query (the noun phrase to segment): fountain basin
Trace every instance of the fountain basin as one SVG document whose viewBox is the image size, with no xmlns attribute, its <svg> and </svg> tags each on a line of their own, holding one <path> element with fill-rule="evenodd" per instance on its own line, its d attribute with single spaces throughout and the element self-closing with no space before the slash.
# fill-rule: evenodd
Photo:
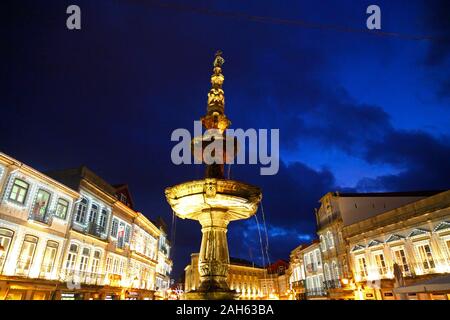
<svg viewBox="0 0 450 320">
<path fill-rule="evenodd" d="M 260 188 L 248 184 L 233 180 L 209 178 L 210 179 L 195 180 L 179 184 L 172 187 L 166 188 L 165 192 L 167 200 L 177 216 L 183 219 L 187 219 L 200 220 L 200 216 L 206 211 L 208 211 L 212 208 L 216 211 L 222 211 L 222 217 L 224 220 L 231 221 L 249 218 L 255 213 L 262 196 Z"/>
</svg>

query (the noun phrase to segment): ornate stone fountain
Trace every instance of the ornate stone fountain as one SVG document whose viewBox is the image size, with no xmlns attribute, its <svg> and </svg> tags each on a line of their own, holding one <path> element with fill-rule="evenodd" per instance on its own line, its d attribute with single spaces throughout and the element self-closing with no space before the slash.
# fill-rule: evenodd
<svg viewBox="0 0 450 320">
<path fill-rule="evenodd" d="M 199 299 L 215 300 L 220 299 L 235 299 L 238 295 L 234 290 L 230 290 L 227 281 L 229 262 L 229 254 L 227 240 L 227 227 L 230 221 L 246 219 L 255 214 L 262 195 L 260 188 L 245 183 L 224 178 L 224 165 L 230 158 L 235 156 L 238 144 L 233 140 L 234 149 L 232 153 L 227 153 L 225 149 L 226 143 L 220 153 L 221 163 L 214 163 L 206 165 L 206 179 L 190 181 L 166 188 L 165 193 L 168 202 L 177 216 L 183 219 L 192 219 L 200 222 L 202 229 L 202 239 L 199 256 L 200 287 L 195 290 L 186 293 L 186 299 L 194 300 Z M 224 62 L 220 50 L 215 55 L 213 74 L 211 78 L 212 87 L 208 94 L 207 114 L 201 118 L 203 126 L 207 129 L 217 129 L 220 135 L 214 137 L 228 141 L 235 138 L 225 136 L 225 131 L 231 123 L 224 113 L 225 98 L 222 86 L 224 79 L 221 68 Z M 195 137 L 192 142 L 193 149 L 203 151 L 212 141 L 203 137 Z M 200 157 L 205 164 L 202 153 L 193 156 Z"/>
</svg>

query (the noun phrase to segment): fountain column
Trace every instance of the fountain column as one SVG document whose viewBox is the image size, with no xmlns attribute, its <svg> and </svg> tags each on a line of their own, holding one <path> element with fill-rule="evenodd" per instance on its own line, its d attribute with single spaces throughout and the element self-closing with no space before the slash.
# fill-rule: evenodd
<svg viewBox="0 0 450 320">
<path fill-rule="evenodd" d="M 226 210 L 215 208 L 217 209 L 204 210 L 199 219 L 199 221 L 202 227 L 202 239 L 199 256 L 199 271 L 201 282 L 200 289 L 205 290 L 218 289 L 225 290 L 229 290 L 226 280 L 227 278 L 229 263 L 229 256 L 227 240 L 227 226 L 229 222 L 222 217 L 226 214 Z"/>
<path fill-rule="evenodd" d="M 188 181 L 165 189 L 167 200 L 175 213 L 179 218 L 198 220 L 202 228 L 202 240 L 200 248 L 198 268 L 200 279 L 199 289 L 187 292 L 184 298 L 193 300 L 204 299 L 236 299 L 239 295 L 236 291 L 230 290 L 227 281 L 228 270 L 230 262 L 227 239 L 227 228 L 230 221 L 246 219 L 255 214 L 262 196 L 260 188 L 241 182 L 224 178 L 224 163 L 235 157 L 237 147 L 236 138 L 227 136 L 225 131 L 231 123 L 224 113 L 225 98 L 222 86 L 224 79 L 221 68 L 224 62 L 220 50 L 216 55 L 213 64 L 214 68 L 211 80 L 212 87 L 208 94 L 207 114 L 200 119 L 206 130 L 215 129 L 214 139 L 208 139 L 203 136 L 195 137 L 192 142 L 195 157 L 202 160 L 206 165 L 205 179 Z M 214 156 L 222 160 L 211 163 L 204 158 L 203 151 L 214 141 L 222 140 L 224 149 L 214 150 Z M 224 147 L 229 145 L 230 141 L 234 150 L 228 150 Z M 202 151 L 196 153 L 195 149 Z"/>
</svg>

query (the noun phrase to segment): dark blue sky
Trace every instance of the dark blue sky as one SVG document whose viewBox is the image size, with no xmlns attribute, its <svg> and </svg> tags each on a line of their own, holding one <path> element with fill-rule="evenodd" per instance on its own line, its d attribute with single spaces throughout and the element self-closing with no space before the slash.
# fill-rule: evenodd
<svg viewBox="0 0 450 320">
<path fill-rule="evenodd" d="M 3 33 L 1 93 L 0 150 L 42 171 L 76 166 L 85 164 L 111 183 L 129 183 L 137 208 L 149 217 L 163 216 L 170 225 L 171 211 L 164 198 L 164 188 L 183 181 L 201 177 L 204 169 L 197 166 L 174 166 L 170 160 L 170 133 L 176 128 L 192 129 L 193 121 L 204 115 L 213 55 L 218 48 L 224 51 L 226 111 L 235 128 L 280 128 L 282 168 L 276 176 L 259 176 L 259 166 L 233 167 L 231 177 L 261 186 L 264 193 L 263 202 L 268 230 L 270 259 L 288 258 L 289 252 L 300 243 L 310 241 L 315 233 L 314 209 L 323 193 L 336 190 L 389 191 L 448 188 L 450 183 L 450 9 L 448 1 L 258 1 L 80 1 L 13 1 L 5 11 L 9 15 Z M 306 28 L 296 24 L 259 22 L 242 17 L 246 15 L 305 21 L 317 25 L 332 25 L 365 31 L 366 7 L 377 3 L 382 9 L 382 31 L 399 33 L 404 36 L 376 36 L 361 32 L 343 32 L 336 29 Z M 230 255 L 261 262 L 259 240 L 254 218 L 229 225 Z M 200 244 L 200 228 L 197 222 L 178 220 L 175 244 L 175 275 L 179 274 Z M 82 12 L 82 31 L 66 30 L 66 7 L 78 3 Z M 411 35 L 430 35 L 434 40 L 412 40 Z M 164 3 L 192 6 L 182 8 Z"/>
</svg>

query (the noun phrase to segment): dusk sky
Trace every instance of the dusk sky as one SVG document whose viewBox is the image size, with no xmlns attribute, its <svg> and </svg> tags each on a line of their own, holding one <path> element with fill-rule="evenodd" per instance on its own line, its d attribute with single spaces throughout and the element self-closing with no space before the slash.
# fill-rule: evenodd
<svg viewBox="0 0 450 320">
<path fill-rule="evenodd" d="M 175 143 L 170 141 L 171 132 L 178 127 L 193 130 L 193 122 L 205 114 L 214 54 L 217 49 L 223 50 L 225 83 L 226 113 L 232 122 L 232 128 L 280 129 L 280 171 L 275 176 L 259 176 L 260 165 L 231 166 L 231 177 L 262 187 L 264 212 L 268 231 L 270 260 L 288 259 L 290 251 L 300 244 L 310 242 L 315 236 L 315 209 L 321 196 L 330 191 L 403 191 L 449 189 L 450 183 L 450 2 L 446 0 L 402 1 L 398 0 L 344 1 L 174 1 L 107 1 L 21 1 L 12 1 L 5 10 L 9 15 L 3 37 L 0 107 L 0 151 L 42 171 L 86 165 L 111 184 L 128 183 L 137 209 L 150 218 L 162 216 L 171 227 L 172 212 L 164 197 L 164 187 L 203 177 L 204 169 L 199 165 L 172 165 L 170 153 Z M 231 256 L 262 263 L 260 242 L 255 219 L 230 223 L 228 235 Z M 177 219 L 174 249 L 174 278 L 181 274 L 192 253 L 199 251 L 201 234 L 199 222 Z M 382 31 L 391 35 L 374 35 L 366 32 L 366 8 L 372 4 L 380 5 L 382 15 Z M 66 29 L 66 7 L 72 4 L 80 5 L 82 30 Z M 256 216 L 263 221 L 260 209 Z"/>
</svg>

